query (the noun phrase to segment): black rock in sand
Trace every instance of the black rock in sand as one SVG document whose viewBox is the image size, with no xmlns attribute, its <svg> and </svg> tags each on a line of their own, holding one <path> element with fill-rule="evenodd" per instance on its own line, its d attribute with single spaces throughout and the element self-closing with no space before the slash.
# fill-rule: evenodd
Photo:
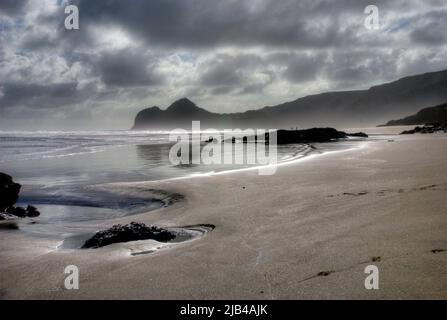
<svg viewBox="0 0 447 320">
<path fill-rule="evenodd" d="M 113 226 L 109 229 L 97 232 L 94 236 L 86 241 L 82 248 L 97 248 L 116 243 L 150 239 L 162 242 L 167 242 L 175 238 L 176 235 L 165 229 L 155 226 L 147 226 L 142 223 L 132 222 L 124 226 L 119 224 Z"/>
<path fill-rule="evenodd" d="M 0 212 L 3 212 L 7 208 L 14 205 L 17 201 L 19 196 L 20 188 L 21 190 L 21 185 L 13 181 L 11 176 L 0 172 Z"/>
<path fill-rule="evenodd" d="M 14 219 L 18 217 L 22 218 L 25 217 L 36 217 L 40 215 L 39 211 L 35 207 L 28 205 L 26 209 L 18 206 L 14 206 L 18 200 L 21 187 L 19 183 L 14 182 L 11 176 L 0 172 L 0 220 L 10 220 Z"/>
</svg>

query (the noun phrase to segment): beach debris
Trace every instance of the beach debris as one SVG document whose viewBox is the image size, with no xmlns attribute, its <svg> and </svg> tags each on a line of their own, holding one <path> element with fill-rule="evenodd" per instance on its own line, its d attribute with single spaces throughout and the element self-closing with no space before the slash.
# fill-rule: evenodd
<svg viewBox="0 0 447 320">
<path fill-rule="evenodd" d="M 29 205 L 25 208 L 21 207 L 15 205 L 19 197 L 21 186 L 20 184 L 13 181 L 12 177 L 4 173 L 0 173 L 0 220 L 11 220 L 17 218 L 32 217 L 36 217 L 40 215 L 39 211 L 33 206 Z"/>
<path fill-rule="evenodd" d="M 435 254 L 437 253 L 441 253 L 447 250 L 441 249 L 434 249 L 430 251 Z"/>
<path fill-rule="evenodd" d="M 350 193 L 352 192 L 347 192 L 343 193 L 343 195 L 348 196 L 361 196 L 366 195 L 369 193 L 366 191 L 360 191 L 362 192 Z"/>
<path fill-rule="evenodd" d="M 316 276 L 321 277 L 319 276 L 324 276 L 324 277 L 328 276 L 336 271 L 330 270 L 328 271 L 323 271 L 319 272 Z"/>
<path fill-rule="evenodd" d="M 132 222 L 130 224 L 124 225 L 117 224 L 106 230 L 99 231 L 91 238 L 86 241 L 82 247 L 83 248 L 97 248 L 109 245 L 114 243 L 129 242 L 129 241 L 146 240 L 152 239 L 161 242 L 167 242 L 175 238 L 175 234 L 167 230 L 157 226 L 146 226 L 144 223 Z"/>
</svg>

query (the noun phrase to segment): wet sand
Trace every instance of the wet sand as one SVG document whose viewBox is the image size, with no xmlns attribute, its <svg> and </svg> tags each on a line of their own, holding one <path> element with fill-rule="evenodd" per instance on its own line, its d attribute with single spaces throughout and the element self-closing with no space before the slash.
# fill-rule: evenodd
<svg viewBox="0 0 447 320">
<path fill-rule="evenodd" d="M 116 223 L 135 221 L 164 226 L 180 226 L 206 224 L 214 225 L 216 229 L 193 241 L 179 243 L 169 248 L 146 254 L 132 255 L 128 245 L 113 245 L 93 250 L 58 250 L 59 241 L 30 238 L 15 230 L 0 230 L 0 297 L 6 299 L 18 298 L 59 299 L 315 299 L 447 299 L 447 135 L 415 135 L 396 137 L 394 142 L 382 141 L 366 142 L 364 148 L 306 158 L 290 165 L 280 166 L 274 176 L 260 176 L 254 171 L 167 181 L 115 184 L 107 188 L 131 194 L 153 189 L 160 189 L 181 194 L 185 198 L 166 208 L 100 223 L 96 227 L 104 228 Z M 64 268 L 68 265 L 77 265 L 80 272 L 79 290 L 64 290 Z M 365 266 L 375 264 L 380 270 L 380 290 L 365 290 Z"/>
</svg>

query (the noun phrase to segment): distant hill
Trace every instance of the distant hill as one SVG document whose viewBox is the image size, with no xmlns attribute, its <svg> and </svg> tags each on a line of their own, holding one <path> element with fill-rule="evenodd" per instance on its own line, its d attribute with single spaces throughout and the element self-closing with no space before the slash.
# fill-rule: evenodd
<svg viewBox="0 0 447 320">
<path fill-rule="evenodd" d="M 417 113 L 413 115 L 397 120 L 392 120 L 385 124 L 385 126 L 413 125 L 420 125 L 434 123 L 442 123 L 447 124 L 447 103 L 445 103 L 440 105 L 423 109 Z"/>
<path fill-rule="evenodd" d="M 393 82 L 372 87 L 366 90 L 331 92 L 308 96 L 289 102 L 274 106 L 270 106 L 241 113 L 225 114 L 213 113 L 199 107 L 185 97 L 175 102 L 165 110 L 155 107 L 144 109 L 135 117 L 134 129 L 152 129 L 191 128 L 191 120 L 200 120 L 203 128 L 263 128 L 279 128 L 324 126 L 337 127 L 351 127 L 372 126 L 416 112 L 423 106 L 436 105 L 447 101 L 447 70 L 402 78 Z"/>
<path fill-rule="evenodd" d="M 199 107 L 187 98 L 183 98 L 176 101 L 164 111 L 157 107 L 153 107 L 142 110 L 136 116 L 133 129 L 159 129 L 180 128 L 191 129 L 191 122 L 195 120 L 200 120 L 202 129 L 211 128 L 230 128 L 238 126 L 242 128 L 245 127 L 255 126 L 268 123 L 269 119 L 262 112 L 256 111 L 250 111 L 242 113 L 224 114 L 213 113 L 205 110 Z"/>
</svg>

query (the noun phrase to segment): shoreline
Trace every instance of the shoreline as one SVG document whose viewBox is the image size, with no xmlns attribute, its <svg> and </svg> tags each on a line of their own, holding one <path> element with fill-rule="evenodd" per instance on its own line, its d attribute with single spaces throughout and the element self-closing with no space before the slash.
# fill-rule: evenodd
<svg viewBox="0 0 447 320">
<path fill-rule="evenodd" d="M 125 194 L 145 191 L 155 187 L 184 195 L 186 199 L 168 207 L 114 220 L 123 223 L 134 221 L 165 226 L 212 224 L 217 228 L 199 240 L 147 255 L 128 256 L 123 254 L 127 249 L 102 248 L 89 251 L 53 249 L 55 243 L 41 238 L 32 244 L 14 231 L 0 232 L 0 288 L 3 298 L 47 298 L 76 299 L 82 298 L 181 299 L 294 299 L 298 298 L 321 299 L 429 298 L 442 299 L 447 298 L 447 277 L 445 270 L 447 259 L 446 216 L 447 165 L 444 160 L 446 137 L 401 137 L 394 142 L 375 141 L 358 151 L 350 150 L 280 167 L 274 176 L 259 176 L 253 171 L 198 177 L 186 180 L 119 183 L 108 186 Z M 380 257 L 381 289 L 373 292 L 363 289 L 364 267 L 373 257 Z M 78 264 L 81 274 L 80 291 L 63 290 L 63 264 Z M 324 271 L 332 271 L 326 276 L 317 276 Z"/>
<path fill-rule="evenodd" d="M 307 154 L 284 161 L 273 164 L 254 166 L 242 168 L 231 169 L 219 171 L 213 171 L 200 173 L 196 173 L 188 175 L 154 180 L 137 181 L 129 182 L 124 182 L 108 183 L 103 185 L 115 185 L 125 184 L 129 183 L 134 184 L 150 182 L 161 182 L 170 181 L 185 180 L 203 177 L 210 177 L 214 176 L 245 172 L 260 170 L 261 169 L 275 166 L 280 167 L 289 165 L 293 165 L 305 160 L 309 160 L 315 157 L 323 156 L 328 154 L 351 151 L 363 149 L 368 144 L 369 140 L 356 140 L 360 144 L 357 146 L 344 149 L 334 150 L 325 150 L 319 153 L 313 153 Z M 308 145 L 312 148 L 312 144 L 305 144 Z M 333 143 L 338 143 L 336 142 L 330 142 Z"/>
<path fill-rule="evenodd" d="M 93 225 L 100 221 L 112 222 L 118 218 L 130 216 L 163 208 L 183 199 L 183 195 L 176 193 L 170 193 L 169 190 L 152 189 L 140 194 L 121 193 L 114 189 L 113 185 L 134 184 L 152 182 L 157 182 L 185 180 L 203 177 L 208 177 L 261 170 L 274 167 L 278 168 L 283 166 L 296 164 L 302 161 L 332 153 L 343 152 L 362 149 L 368 144 L 368 140 L 347 138 L 327 143 L 317 143 L 319 148 L 314 147 L 313 144 L 298 144 L 304 146 L 297 149 L 297 151 L 286 159 L 282 157 L 276 164 L 257 165 L 246 167 L 182 175 L 170 178 L 138 181 L 111 182 L 84 186 L 79 194 L 66 196 L 54 199 L 46 195 L 40 196 L 31 192 L 24 196 L 20 196 L 18 204 L 28 203 L 38 206 L 42 211 L 63 211 L 69 208 L 72 217 L 68 217 L 64 220 L 59 217 L 50 217 L 43 215 L 36 220 L 28 219 L 17 221 L 19 229 L 32 236 L 44 237 L 46 235 L 53 239 L 56 234 L 62 235 L 64 231 L 74 226 L 78 229 L 77 233 L 63 236 L 65 238 L 80 236 L 87 233 L 91 234 L 92 227 L 89 223 Z M 86 216 L 78 211 L 95 211 L 95 215 Z M 347 143 L 356 144 L 350 147 Z M 101 214 L 100 218 L 94 217 Z M 48 230 L 44 229 L 46 225 Z"/>
</svg>

